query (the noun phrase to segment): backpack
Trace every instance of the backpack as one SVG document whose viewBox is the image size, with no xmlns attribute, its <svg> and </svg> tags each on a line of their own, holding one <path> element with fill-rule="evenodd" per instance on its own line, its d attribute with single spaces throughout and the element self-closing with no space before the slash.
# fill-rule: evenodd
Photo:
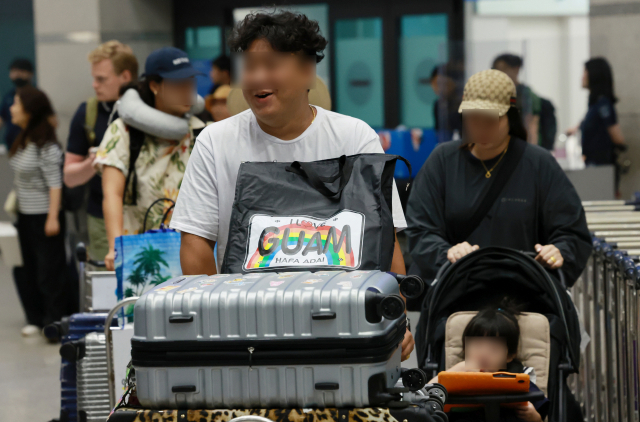
<svg viewBox="0 0 640 422">
<path fill-rule="evenodd" d="M 70 188 L 63 184 L 62 201 L 63 208 L 67 211 L 72 212 L 79 211 L 85 204 L 88 192 L 88 183 L 76 187 Z M 95 127 L 97 119 L 99 102 L 96 97 L 91 97 L 86 101 L 85 118 L 85 123 L 84 128 L 89 147 L 95 146 L 95 140 L 96 136 L 95 131 Z"/>
<path fill-rule="evenodd" d="M 540 146 L 548 150 L 552 150 L 554 146 L 557 132 L 557 122 L 554 105 L 548 99 L 540 98 L 541 108 L 540 112 L 539 129 L 539 146 Z"/>
<path fill-rule="evenodd" d="M 125 183 L 125 193 L 123 197 L 123 205 L 137 205 L 137 189 L 138 181 L 135 166 L 136 161 L 140 154 L 145 138 L 145 134 L 144 132 L 129 125 L 126 125 L 130 138 L 129 147 L 130 151 L 128 172 Z M 192 129 L 193 135 L 191 142 L 192 147 L 195 143 L 197 137 L 204 128 Z"/>
<path fill-rule="evenodd" d="M 85 117 L 85 125 L 84 127 L 87 139 L 90 147 L 95 146 L 95 140 L 96 136 L 95 131 L 95 127 L 97 119 L 99 102 L 96 97 L 92 97 L 87 100 L 86 104 Z"/>
</svg>

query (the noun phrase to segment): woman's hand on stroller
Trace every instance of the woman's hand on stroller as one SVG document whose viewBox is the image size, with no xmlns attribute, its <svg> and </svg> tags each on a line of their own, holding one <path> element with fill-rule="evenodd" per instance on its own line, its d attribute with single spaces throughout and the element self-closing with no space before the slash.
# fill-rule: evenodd
<svg viewBox="0 0 640 422">
<path fill-rule="evenodd" d="M 404 361 L 408 359 L 411 353 L 414 349 L 415 343 L 413 336 L 409 329 L 407 328 L 402 344 L 401 360 Z"/>
<path fill-rule="evenodd" d="M 537 411 L 531 402 L 527 402 L 526 405 L 515 409 L 516 414 L 517 418 L 523 421 L 528 422 L 542 422 L 541 416 Z"/>
<path fill-rule="evenodd" d="M 448 250 L 447 254 L 447 258 L 452 264 L 459 260 L 465 256 L 479 249 L 479 245 L 471 245 L 465 241 L 454 246 Z"/>
<path fill-rule="evenodd" d="M 557 269 L 562 267 L 564 262 L 562 255 L 558 248 L 553 245 L 544 245 L 536 244 L 535 249 L 538 254 L 535 259 L 538 262 L 547 268 L 553 269 Z"/>
</svg>

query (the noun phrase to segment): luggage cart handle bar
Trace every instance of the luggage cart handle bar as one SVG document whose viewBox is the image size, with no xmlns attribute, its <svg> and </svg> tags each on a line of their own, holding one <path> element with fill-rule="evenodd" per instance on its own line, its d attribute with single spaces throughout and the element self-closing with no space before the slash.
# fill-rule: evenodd
<svg viewBox="0 0 640 422">
<path fill-rule="evenodd" d="M 130 297 L 132 298 L 127 298 L 117 303 L 113 309 L 109 312 L 105 321 L 104 336 L 105 334 L 107 361 L 109 405 L 110 409 L 114 408 L 116 404 L 115 391 L 115 375 L 113 361 L 111 329 L 111 322 L 119 310 L 128 305 L 133 304 L 140 298 L 136 297 Z"/>
<path fill-rule="evenodd" d="M 230 420 L 229 422 L 273 422 L 272 420 L 265 417 L 254 415 L 249 415 L 245 416 L 241 416 Z"/>
</svg>

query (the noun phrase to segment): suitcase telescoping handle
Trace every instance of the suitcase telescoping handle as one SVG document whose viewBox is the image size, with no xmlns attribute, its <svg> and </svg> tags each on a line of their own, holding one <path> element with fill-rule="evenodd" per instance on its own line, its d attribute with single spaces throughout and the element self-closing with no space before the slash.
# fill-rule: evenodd
<svg viewBox="0 0 640 422">
<path fill-rule="evenodd" d="M 112 410 L 116 405 L 115 390 L 115 374 L 113 364 L 111 327 L 111 323 L 117 312 L 124 307 L 134 303 L 140 298 L 136 297 L 130 297 L 132 298 L 127 298 L 117 303 L 113 309 L 108 314 L 105 322 L 105 326 L 104 330 L 106 346 L 107 361 L 108 381 L 109 406 Z"/>
</svg>

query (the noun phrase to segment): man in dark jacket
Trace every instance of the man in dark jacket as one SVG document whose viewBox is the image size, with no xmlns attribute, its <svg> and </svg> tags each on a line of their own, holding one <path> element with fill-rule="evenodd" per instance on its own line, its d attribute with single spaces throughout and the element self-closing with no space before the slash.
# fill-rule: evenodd
<svg viewBox="0 0 640 422">
<path fill-rule="evenodd" d="M 24 86 L 31 85 L 34 74 L 33 64 L 28 59 L 18 58 L 13 61 L 9 68 L 9 77 L 13 83 L 14 87 L 7 92 L 2 98 L 0 105 L 0 128 L 5 126 L 5 133 L 4 142 L 8 151 L 11 147 L 13 142 L 21 130 L 19 127 L 11 122 L 11 115 L 9 110 L 14 101 L 15 94 L 17 89 Z"/>
</svg>

